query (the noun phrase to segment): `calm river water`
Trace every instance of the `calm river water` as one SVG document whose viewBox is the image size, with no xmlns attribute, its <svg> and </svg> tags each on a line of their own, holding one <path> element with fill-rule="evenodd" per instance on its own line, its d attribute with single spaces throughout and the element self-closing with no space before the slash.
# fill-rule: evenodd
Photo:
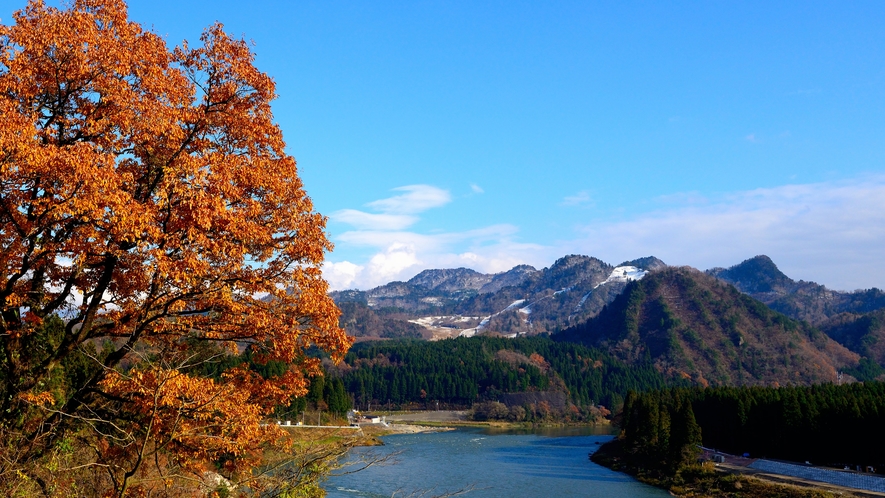
<svg viewBox="0 0 885 498">
<path fill-rule="evenodd" d="M 602 443 L 611 439 L 612 435 L 593 433 L 592 429 L 551 430 L 516 433 L 512 432 L 498 433 L 477 429 L 459 429 L 455 431 L 427 434 L 392 435 L 384 437 L 385 447 L 361 448 L 351 454 L 350 459 L 357 459 L 371 453 L 381 456 L 397 452 L 395 464 L 375 466 L 353 474 L 330 478 L 325 487 L 330 498 L 433 496 L 472 487 L 467 497 L 498 497 L 551 498 L 563 496 L 640 498 L 669 496 L 667 492 L 640 483 L 627 476 L 597 465 L 587 458 Z"/>
</svg>

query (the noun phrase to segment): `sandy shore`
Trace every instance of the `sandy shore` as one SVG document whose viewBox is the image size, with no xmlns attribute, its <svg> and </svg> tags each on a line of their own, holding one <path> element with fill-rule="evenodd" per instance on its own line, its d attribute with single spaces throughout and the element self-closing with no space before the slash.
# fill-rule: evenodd
<svg viewBox="0 0 885 498">
<path fill-rule="evenodd" d="M 455 427 L 428 426 L 397 423 L 390 423 L 387 428 L 392 433 L 404 433 L 408 434 L 441 432 L 455 430 Z"/>
<path fill-rule="evenodd" d="M 393 434 L 409 434 L 428 433 L 441 432 L 455 430 L 455 427 L 435 426 L 428 426 L 416 424 L 398 423 L 389 423 L 387 424 L 362 424 L 361 427 L 364 434 L 377 437 Z"/>
<path fill-rule="evenodd" d="M 393 414 L 385 417 L 388 422 L 401 423 L 418 423 L 422 422 L 429 423 L 441 423 L 466 421 L 468 412 L 463 410 L 458 411 L 452 410 L 439 410 L 435 411 L 427 411 L 403 413 Z"/>
</svg>

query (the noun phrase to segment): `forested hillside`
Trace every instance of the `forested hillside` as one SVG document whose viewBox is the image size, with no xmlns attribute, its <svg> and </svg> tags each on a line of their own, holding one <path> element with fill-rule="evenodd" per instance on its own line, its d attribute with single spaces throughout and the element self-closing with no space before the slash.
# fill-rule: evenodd
<svg viewBox="0 0 885 498">
<path fill-rule="evenodd" d="M 796 281 L 781 272 L 772 260 L 762 254 L 727 269 L 717 268 L 709 269 L 707 273 L 734 285 L 741 291 L 763 302 L 771 308 L 795 319 L 799 319 L 817 325 L 841 313 L 848 312 L 858 314 L 870 312 L 885 307 L 885 292 L 876 288 L 848 292 L 832 290 L 816 282 Z"/>
<path fill-rule="evenodd" d="M 604 350 L 629 364 L 647 358 L 669 377 L 682 377 L 700 385 L 740 385 L 805 384 L 836 381 L 838 371 L 858 364 L 858 356 L 806 323 L 792 319 L 772 310 L 760 302 L 740 292 L 734 287 L 696 270 L 671 267 L 651 273 L 639 281 L 631 282 L 623 292 L 595 318 L 554 336 L 559 340 L 578 341 Z"/>
<path fill-rule="evenodd" d="M 885 383 L 869 382 L 844 385 L 825 384 L 812 386 L 772 388 L 768 387 L 735 388 L 731 387 L 678 389 L 629 394 L 625 402 L 622 422 L 624 450 L 649 464 L 663 463 L 688 441 L 702 441 L 705 446 L 736 454 L 749 453 L 753 456 L 836 465 L 871 465 L 881 469 L 885 464 L 885 454 L 881 449 L 885 443 Z"/>
<path fill-rule="evenodd" d="M 871 380 L 880 376 L 883 372 L 882 366 L 885 365 L 885 310 L 879 310 L 867 313 L 841 313 L 820 324 L 820 328 L 832 338 L 846 347 L 864 357 L 866 369 L 855 376 L 863 380 Z"/>
<path fill-rule="evenodd" d="M 667 385 L 732 386 L 810 385 L 815 383 L 874 379 L 882 376 L 885 357 L 884 312 L 837 314 L 816 327 L 771 309 L 753 295 L 778 304 L 791 303 L 815 316 L 841 307 L 864 309 L 877 306 L 877 290 L 848 294 L 833 293 L 816 284 L 791 281 L 764 255 L 730 268 L 702 272 L 689 268 L 667 267 L 655 258 L 645 258 L 614 267 L 586 256 L 569 256 L 542 270 L 524 266 L 496 275 L 485 275 L 469 270 L 426 270 L 408 282 L 396 282 L 368 291 L 348 291 L 335 294 L 343 313 L 340 323 L 357 336 L 380 338 L 429 338 L 438 333 L 454 336 L 468 332 L 486 337 L 429 343 L 417 341 L 362 344 L 355 346 L 343 364 L 332 371 L 360 407 L 375 404 L 466 407 L 478 401 L 501 401 L 508 405 L 545 403 L 556 409 L 601 405 L 618 408 L 628 388 L 643 390 Z M 542 337 L 512 339 L 494 338 L 512 331 L 551 334 L 552 340 Z M 812 307 L 795 305 L 806 299 L 822 301 Z M 432 313 L 439 314 L 420 318 L 415 313 Z"/>
<path fill-rule="evenodd" d="M 728 268 L 715 268 L 704 272 L 724 285 L 718 285 L 695 269 L 667 269 L 661 260 L 649 256 L 613 266 L 591 257 L 570 254 L 541 271 L 523 264 L 500 274 L 483 274 L 467 269 L 426 270 L 406 282 L 395 282 L 366 291 L 344 291 L 332 293 L 342 312 L 340 325 L 359 340 L 407 338 L 435 339 L 478 335 L 511 337 L 549 333 L 560 340 L 572 340 L 599 347 L 629 363 L 647 355 L 665 376 L 686 378 L 698 384 L 735 385 L 810 383 L 834 380 L 840 371 L 859 380 L 883 378 L 885 361 L 884 293 L 878 289 L 850 292 L 833 291 L 813 282 L 797 281 L 782 273 L 768 256 L 758 256 Z M 650 286 L 660 287 L 662 277 L 670 282 L 659 290 L 650 290 Z M 627 285 L 644 278 L 648 283 Z"/>
<path fill-rule="evenodd" d="M 390 341 L 356 344 L 333 375 L 340 375 L 347 389 L 360 406 L 391 403 L 395 406 L 410 404 L 436 407 L 436 402 L 449 406 L 468 407 L 476 401 L 501 401 L 509 405 L 539 405 L 543 402 L 548 410 L 601 405 L 612 408 L 619 408 L 628 389 L 643 390 L 664 387 L 665 379 L 651 364 L 643 363 L 628 365 L 613 358 L 603 351 L 577 344 L 557 342 L 545 337 L 509 339 L 482 337 L 475 337 L 434 342 L 414 341 Z"/>
</svg>

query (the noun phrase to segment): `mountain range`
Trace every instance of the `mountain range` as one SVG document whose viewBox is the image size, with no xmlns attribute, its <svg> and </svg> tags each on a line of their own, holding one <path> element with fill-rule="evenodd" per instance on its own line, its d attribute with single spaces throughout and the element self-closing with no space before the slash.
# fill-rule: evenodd
<svg viewBox="0 0 885 498">
<path fill-rule="evenodd" d="M 831 290 L 818 283 L 792 280 L 780 271 L 768 256 L 757 256 L 727 269 L 717 268 L 707 270 L 708 274 L 731 284 L 744 293 L 764 303 L 772 309 L 793 318 L 805 321 L 815 326 L 832 338 L 852 351 L 871 361 L 872 370 L 867 372 L 867 379 L 880 375 L 885 364 L 885 292 L 877 288 L 847 292 Z"/>
<path fill-rule="evenodd" d="M 881 375 L 885 364 L 885 292 L 875 289 L 850 292 L 834 291 L 814 282 L 796 281 L 783 274 L 768 256 L 757 256 L 728 268 L 713 268 L 703 272 L 689 267 L 671 267 L 652 256 L 612 265 L 590 256 L 569 255 L 540 270 L 524 264 L 498 274 L 484 274 L 466 268 L 425 270 L 406 282 L 394 282 L 365 291 L 351 290 L 331 293 L 342 311 L 341 325 L 358 340 L 389 338 L 413 338 L 434 339 L 478 335 L 513 337 L 521 335 L 551 334 L 555 339 L 579 342 L 605 349 L 625 362 L 652 362 L 659 371 L 697 383 L 729 384 L 811 383 L 836 380 L 843 371 L 865 379 Z"/>
<path fill-rule="evenodd" d="M 792 280 L 780 271 L 769 257 L 762 255 L 747 260 L 728 269 L 720 268 L 707 269 L 707 273 L 733 285 L 741 291 L 764 303 L 773 309 L 794 318 L 804 320 L 815 325 L 820 324 L 841 313 L 866 313 L 885 307 L 885 292 L 876 288 L 851 292 L 843 292 L 831 290 L 818 283 Z"/>
<path fill-rule="evenodd" d="M 647 257 L 613 266 L 593 257 L 572 255 L 558 259 L 551 267 L 538 270 L 525 264 L 499 274 L 483 274 L 466 268 L 433 270 L 425 270 L 406 282 L 394 282 L 366 291 L 353 290 L 333 292 L 332 296 L 342 309 L 342 325 L 355 337 L 382 337 L 413 336 L 416 329 L 405 326 L 402 321 L 420 326 L 424 337 L 433 339 L 478 334 L 497 334 L 509 336 L 551 333 L 571 325 L 581 323 L 594 316 L 623 290 L 627 282 L 640 278 L 649 271 L 667 267 L 659 258 Z M 361 317 L 363 323 L 357 326 L 357 316 Z M 368 321 L 376 325 L 367 328 Z"/>
</svg>

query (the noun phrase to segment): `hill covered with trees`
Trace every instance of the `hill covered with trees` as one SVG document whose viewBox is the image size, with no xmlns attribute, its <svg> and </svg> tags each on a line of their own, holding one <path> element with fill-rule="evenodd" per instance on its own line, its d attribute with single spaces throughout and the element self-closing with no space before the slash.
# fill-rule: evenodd
<svg viewBox="0 0 885 498">
<path fill-rule="evenodd" d="M 475 402 L 502 402 L 509 405 L 546 403 L 556 409 L 601 405 L 618 409 L 628 389 L 643 391 L 667 385 L 734 386 L 805 385 L 837 381 L 842 371 L 847 382 L 851 377 L 872 378 L 880 372 L 815 327 L 783 315 L 720 279 L 690 268 L 663 267 L 647 273 L 639 280 L 623 281 L 623 290 L 592 319 L 550 335 L 506 339 L 487 336 L 439 341 L 388 341 L 357 344 L 332 374 L 341 378 L 357 405 L 381 404 L 425 406 L 469 406 Z"/>
<path fill-rule="evenodd" d="M 572 343 L 557 342 L 545 337 L 508 339 L 485 337 L 474 337 L 432 342 L 422 341 L 387 341 L 356 344 L 332 374 L 339 376 L 360 407 L 390 403 L 394 406 L 411 405 L 436 408 L 436 402 L 449 407 L 470 407 L 474 402 L 493 401 L 526 408 L 529 413 L 544 415 L 543 411 L 591 408 L 598 405 L 619 409 L 627 390 L 646 390 L 665 386 L 665 378 L 650 364 L 627 365 L 600 350 Z"/>
<path fill-rule="evenodd" d="M 682 377 L 700 385 L 739 385 L 806 384 L 836 381 L 839 370 L 858 365 L 859 357 L 807 323 L 792 319 L 771 309 L 732 286 L 694 269 L 669 267 L 649 274 L 641 280 L 629 283 L 623 293 L 591 320 L 555 335 L 557 340 L 576 341 L 602 349 L 624 362 L 649 361 L 669 377 Z"/>
<path fill-rule="evenodd" d="M 830 318 L 819 325 L 820 329 L 832 338 L 846 347 L 862 356 L 871 363 L 870 368 L 874 365 L 879 369 L 873 367 L 869 374 L 875 374 L 874 378 L 882 373 L 882 365 L 885 365 L 885 310 L 877 310 L 866 313 L 856 313 L 844 312 Z"/>
<path fill-rule="evenodd" d="M 728 268 L 713 268 L 706 272 L 735 286 L 741 291 L 764 303 L 773 309 L 793 318 L 803 320 L 815 325 L 820 324 L 841 313 L 850 313 L 859 314 L 871 312 L 885 307 L 885 292 L 876 288 L 848 292 L 832 290 L 818 283 L 792 279 L 780 271 L 773 261 L 768 256 L 760 255 Z"/>
<path fill-rule="evenodd" d="M 625 451 L 653 465 L 657 461 L 672 464 L 674 452 L 690 442 L 731 453 L 795 461 L 812 461 L 818 464 L 885 467 L 885 457 L 881 450 L 885 440 L 885 384 L 876 382 L 843 385 L 827 384 L 810 386 L 737 388 L 733 387 L 674 389 L 628 394 L 625 401 L 622 424 L 622 437 Z"/>
</svg>

